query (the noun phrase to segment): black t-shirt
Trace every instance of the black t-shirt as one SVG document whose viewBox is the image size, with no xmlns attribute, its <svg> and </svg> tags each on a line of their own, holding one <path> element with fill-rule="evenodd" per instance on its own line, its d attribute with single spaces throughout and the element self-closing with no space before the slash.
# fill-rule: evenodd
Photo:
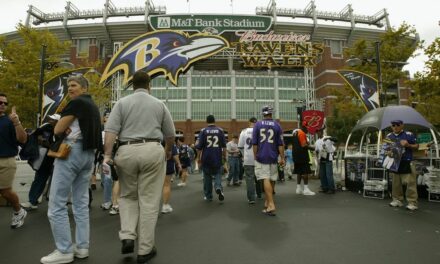
<svg viewBox="0 0 440 264">
<path fill-rule="evenodd" d="M 17 155 L 18 151 L 18 143 L 16 139 L 16 135 L 15 128 L 12 122 L 7 115 L 2 115 L 4 116 L 0 116 L 0 157 L 3 158 L 15 157 Z"/>
<path fill-rule="evenodd" d="M 101 123 L 99 110 L 93 101 L 90 95 L 84 94 L 74 99 L 69 102 L 63 110 L 61 114 L 62 117 L 66 116 L 71 115 L 75 116 L 78 120 L 83 139 L 83 150 L 94 149 L 102 150 L 102 144 Z"/>
</svg>

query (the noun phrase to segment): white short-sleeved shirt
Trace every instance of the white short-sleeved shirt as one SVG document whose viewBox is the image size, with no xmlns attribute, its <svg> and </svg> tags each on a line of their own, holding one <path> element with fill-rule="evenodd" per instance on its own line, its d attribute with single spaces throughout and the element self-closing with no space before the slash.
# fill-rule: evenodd
<svg viewBox="0 0 440 264">
<path fill-rule="evenodd" d="M 253 151 L 252 138 L 253 128 L 245 128 L 241 133 L 239 139 L 238 146 L 239 148 L 243 148 L 244 158 L 243 164 L 245 165 L 249 165 L 254 166 L 255 164 L 254 155 Z"/>
</svg>

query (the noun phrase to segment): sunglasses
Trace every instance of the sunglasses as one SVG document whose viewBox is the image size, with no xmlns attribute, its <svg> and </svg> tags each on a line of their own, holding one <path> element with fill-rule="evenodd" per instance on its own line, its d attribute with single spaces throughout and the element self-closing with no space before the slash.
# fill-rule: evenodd
<svg viewBox="0 0 440 264">
<path fill-rule="evenodd" d="M 6 102 L 0 101 L 0 105 L 3 105 L 8 106 L 8 102 Z"/>
<path fill-rule="evenodd" d="M 397 127 L 402 125 L 399 123 L 392 123 L 392 127 Z"/>
</svg>

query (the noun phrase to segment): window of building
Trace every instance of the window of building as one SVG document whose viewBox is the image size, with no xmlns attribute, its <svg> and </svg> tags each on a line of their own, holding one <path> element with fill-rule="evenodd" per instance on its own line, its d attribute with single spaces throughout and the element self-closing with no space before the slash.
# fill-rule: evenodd
<svg viewBox="0 0 440 264">
<path fill-rule="evenodd" d="M 88 39 L 78 39 L 77 42 L 77 57 L 88 57 L 89 55 L 89 50 L 90 40 Z"/>
</svg>

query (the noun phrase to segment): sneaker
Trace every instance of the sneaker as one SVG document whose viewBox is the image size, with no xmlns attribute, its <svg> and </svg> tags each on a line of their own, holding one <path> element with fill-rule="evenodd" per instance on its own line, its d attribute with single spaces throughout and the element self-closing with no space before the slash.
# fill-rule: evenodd
<svg viewBox="0 0 440 264">
<path fill-rule="evenodd" d="M 391 207 L 402 207 L 403 205 L 404 204 L 400 201 L 395 199 L 389 204 Z"/>
<path fill-rule="evenodd" d="M 173 209 L 169 204 L 163 204 L 161 212 L 164 214 L 169 213 L 170 213 L 174 210 Z"/>
<path fill-rule="evenodd" d="M 23 208 L 28 211 L 36 209 L 38 209 L 38 205 L 34 205 L 29 202 L 24 202 L 20 204 L 22 208 Z"/>
<path fill-rule="evenodd" d="M 224 197 L 225 198 L 223 193 L 221 189 L 216 189 L 216 194 L 217 192 L 219 201 L 224 201 Z"/>
<path fill-rule="evenodd" d="M 182 187 L 186 186 L 186 183 L 182 182 L 181 182 L 177 184 L 177 186 Z"/>
<path fill-rule="evenodd" d="M 60 251 L 56 250 L 46 256 L 41 258 L 40 262 L 43 264 L 55 264 L 70 263 L 74 261 L 74 253 L 61 253 Z"/>
<path fill-rule="evenodd" d="M 304 188 L 303 195 L 311 196 L 315 195 L 315 192 L 312 191 L 308 188 Z"/>
<path fill-rule="evenodd" d="M 15 213 L 14 211 L 12 218 L 11 224 L 11 228 L 14 229 L 21 227 L 24 223 L 24 220 L 27 214 L 26 209 L 25 211 L 22 207 L 18 213 Z"/>
<path fill-rule="evenodd" d="M 205 195 L 203 199 L 206 201 L 211 202 L 212 200 L 212 198 L 207 198 Z"/>
<path fill-rule="evenodd" d="M 112 206 L 112 202 L 108 202 L 101 204 L 100 208 L 102 208 L 104 210 L 109 210 Z"/>
<path fill-rule="evenodd" d="M 115 215 L 119 214 L 119 206 L 112 206 L 110 209 L 109 214 L 111 215 Z"/>
<path fill-rule="evenodd" d="M 248 204 L 252 205 L 255 204 L 255 200 L 248 200 Z"/>
<path fill-rule="evenodd" d="M 298 185 L 296 189 L 296 194 L 303 194 L 303 188 L 302 190 L 301 186 Z"/>
<path fill-rule="evenodd" d="M 408 204 L 406 208 L 407 209 L 411 211 L 414 211 L 418 209 L 417 205 L 413 204 Z"/>
<path fill-rule="evenodd" d="M 85 248 L 77 248 L 75 244 L 74 249 L 74 257 L 81 259 L 87 258 L 89 255 L 89 250 Z"/>
</svg>

